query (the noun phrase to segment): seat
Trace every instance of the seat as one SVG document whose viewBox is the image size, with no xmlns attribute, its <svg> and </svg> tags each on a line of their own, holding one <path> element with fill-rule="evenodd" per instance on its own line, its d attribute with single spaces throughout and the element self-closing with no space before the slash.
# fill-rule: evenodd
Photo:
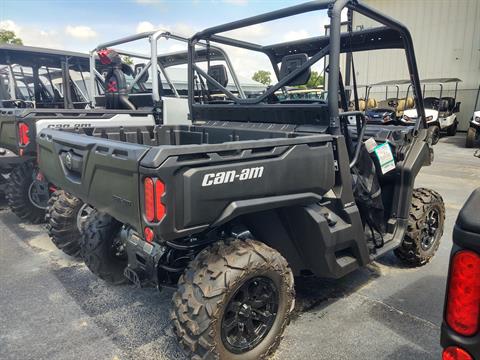
<svg viewBox="0 0 480 360">
<path fill-rule="evenodd" d="M 369 98 L 367 102 L 367 109 L 372 109 L 377 107 L 378 105 L 378 104 L 377 100 L 373 98 Z"/>
<path fill-rule="evenodd" d="M 119 109 L 136 110 L 136 108 L 131 101 L 129 101 L 127 88 L 126 74 L 133 76 L 133 71 L 130 66 L 123 64 L 120 56 L 116 51 L 109 49 L 104 49 L 97 52 L 101 63 L 107 66 L 107 70 L 105 78 L 105 107 L 108 109 Z"/>
<path fill-rule="evenodd" d="M 424 107 L 427 109 L 437 109 L 438 107 L 439 99 L 435 97 L 428 97 L 424 98 Z"/>
<path fill-rule="evenodd" d="M 440 102 L 439 111 L 449 112 L 453 111 L 453 110 L 455 106 L 455 99 L 452 97 L 442 97 Z"/>
</svg>

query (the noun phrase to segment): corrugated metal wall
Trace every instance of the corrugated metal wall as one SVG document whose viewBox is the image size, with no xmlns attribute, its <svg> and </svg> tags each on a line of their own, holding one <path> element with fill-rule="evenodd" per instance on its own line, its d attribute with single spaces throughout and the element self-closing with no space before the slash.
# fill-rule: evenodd
<svg viewBox="0 0 480 360">
<path fill-rule="evenodd" d="M 458 116 L 460 123 L 460 129 L 465 130 L 472 115 L 478 88 L 480 84 L 480 0 L 363 0 L 368 4 L 402 22 L 408 27 L 413 37 L 420 77 L 425 78 L 457 77 L 463 80 L 459 87 L 459 91 L 457 100 L 462 102 L 461 111 Z M 408 78 L 408 72 L 403 51 L 388 50 L 381 53 L 377 51 L 368 53 L 356 54 L 354 58 L 358 83 L 367 84 L 387 80 Z M 360 25 L 367 27 L 379 25 L 355 13 L 354 20 L 354 28 Z M 436 93 L 427 89 L 426 96 L 438 96 L 438 92 Z"/>
</svg>

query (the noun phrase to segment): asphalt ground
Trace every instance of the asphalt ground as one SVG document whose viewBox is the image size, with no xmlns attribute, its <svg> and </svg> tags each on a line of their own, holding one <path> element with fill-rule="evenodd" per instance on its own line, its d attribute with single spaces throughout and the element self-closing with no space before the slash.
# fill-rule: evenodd
<svg viewBox="0 0 480 360">
<path fill-rule="evenodd" d="M 0 359 L 184 359 L 185 355 L 177 344 L 169 325 L 169 311 L 173 289 L 138 289 L 130 285 L 111 286 L 94 277 L 83 264 L 64 255 L 53 246 L 42 226 L 21 224 L 13 214 L 0 201 L 0 271 Z M 480 185 L 480 159 L 473 156 L 474 150 L 464 148 L 464 133 L 452 138 L 443 137 L 435 149 L 434 165 L 422 169 L 416 187 L 430 187 L 442 195 L 446 204 L 446 223 L 441 245 L 433 261 L 421 268 L 406 268 L 391 254 L 365 268 L 359 270 L 338 281 L 312 279 L 299 281 L 296 286 L 297 295 L 295 315 L 274 358 L 279 359 L 407 359 L 441 359 L 439 341 L 446 277 L 453 225 L 459 210 L 472 190 Z"/>
</svg>

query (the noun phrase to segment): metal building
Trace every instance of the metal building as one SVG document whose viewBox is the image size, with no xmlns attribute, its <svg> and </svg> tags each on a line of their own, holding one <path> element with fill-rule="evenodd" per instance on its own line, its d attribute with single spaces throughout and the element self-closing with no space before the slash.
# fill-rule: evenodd
<svg viewBox="0 0 480 360">
<path fill-rule="evenodd" d="M 469 120 L 472 115 L 478 88 L 480 84 L 480 0 L 363 0 L 364 2 L 404 23 L 412 33 L 420 75 L 421 79 L 434 78 L 458 78 L 462 80 L 459 86 L 457 100 L 462 102 L 459 115 L 459 130 L 467 130 Z M 382 52 L 372 52 L 360 54 L 356 54 L 354 61 L 358 84 L 370 84 L 386 80 L 401 79 L 408 79 L 408 70 L 403 52 L 399 50 L 389 50 Z M 360 15 L 355 14 L 353 19 L 354 29 L 378 26 Z M 435 96 L 435 87 L 428 87 L 426 91 L 426 96 Z M 453 94 L 454 84 L 446 87 Z"/>
</svg>

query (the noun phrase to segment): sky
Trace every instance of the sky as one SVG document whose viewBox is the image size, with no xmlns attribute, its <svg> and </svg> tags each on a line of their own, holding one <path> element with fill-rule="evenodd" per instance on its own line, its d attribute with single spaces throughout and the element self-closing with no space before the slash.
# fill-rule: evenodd
<svg viewBox="0 0 480 360">
<path fill-rule="evenodd" d="M 227 22 L 297 4 L 303 2 L 292 0 L 107 0 L 51 0 L 47 1 L 33 0 L 0 0 L 0 28 L 12 30 L 22 39 L 25 45 L 55 48 L 83 52 L 87 52 L 101 43 L 144 31 L 149 31 L 160 28 L 189 36 L 202 29 Z M 297 16 L 284 20 L 257 25 L 237 31 L 230 35 L 243 40 L 264 44 L 275 43 L 324 34 L 324 25 L 328 23 L 326 10 Z M 258 69 L 272 70 L 265 58 L 232 49 L 227 49 L 231 57 L 236 71 L 243 76 L 250 76 Z M 186 45 L 173 43 L 159 44 L 160 51 L 175 51 L 186 49 Z M 149 44 L 137 42 L 128 47 L 132 50 L 146 52 Z"/>
</svg>

